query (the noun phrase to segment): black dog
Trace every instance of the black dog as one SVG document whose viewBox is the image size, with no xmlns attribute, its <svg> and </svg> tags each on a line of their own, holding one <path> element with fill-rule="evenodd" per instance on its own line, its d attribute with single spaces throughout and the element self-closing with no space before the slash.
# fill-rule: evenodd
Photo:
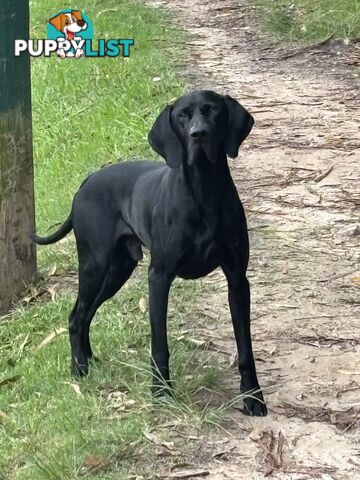
<svg viewBox="0 0 360 480">
<path fill-rule="evenodd" d="M 142 245 L 150 249 L 151 261 L 149 269 L 149 304 L 151 328 L 151 344 L 154 393 L 170 390 L 169 355 L 167 339 L 167 309 L 169 289 L 176 275 L 189 280 L 201 277 L 221 266 L 227 278 L 229 289 L 229 302 L 239 357 L 238 365 L 241 376 L 240 391 L 250 393 L 244 400 L 246 413 L 253 415 L 265 415 L 267 411 L 258 383 L 252 349 L 250 330 L 250 289 L 246 275 L 249 253 L 249 247 L 246 218 L 227 165 L 227 155 L 233 158 L 237 156 L 239 147 L 251 131 L 254 119 L 239 103 L 229 96 L 222 96 L 210 91 L 197 91 L 182 97 L 161 112 L 147 137 L 154 150 L 165 158 L 167 165 L 155 162 L 127 162 L 110 166 L 93 174 L 86 179 L 75 196 L 70 216 L 57 232 L 45 239 L 32 234 L 33 241 L 42 245 L 57 242 L 74 228 L 77 245 L 79 262 L 79 288 L 77 300 L 69 318 L 69 326 L 72 360 L 72 374 L 85 376 L 92 353 L 89 337 L 90 324 L 98 307 L 117 292 L 129 278 L 142 256 Z"/>
</svg>

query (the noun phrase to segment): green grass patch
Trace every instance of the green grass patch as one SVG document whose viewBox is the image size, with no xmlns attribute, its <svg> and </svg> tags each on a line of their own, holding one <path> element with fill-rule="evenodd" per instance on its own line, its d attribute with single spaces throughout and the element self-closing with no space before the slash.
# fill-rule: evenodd
<svg viewBox="0 0 360 480">
<path fill-rule="evenodd" d="M 205 387 L 211 389 L 221 388 L 220 371 L 214 362 L 204 359 L 204 353 L 185 340 L 181 332 L 184 328 L 183 317 L 192 315 L 190 305 L 202 292 L 201 283 L 177 280 L 172 287 L 169 316 L 171 362 L 176 399 L 157 406 L 150 395 L 149 341 L 150 333 L 148 314 L 139 307 L 140 298 L 146 297 L 147 285 L 145 265 L 142 265 L 129 282 L 114 299 L 105 303 L 99 310 L 92 326 L 92 341 L 94 349 L 102 361 L 93 365 L 87 378 L 80 381 L 72 380 L 69 373 L 70 353 L 67 331 L 67 316 L 74 302 L 74 295 L 61 297 L 55 301 L 38 303 L 31 307 L 16 310 L 15 318 L 8 319 L 0 330 L 0 443 L 1 447 L 0 466 L 0 479 L 39 479 L 64 480 L 82 478 L 89 475 L 89 458 L 101 459 L 105 463 L 112 458 L 110 465 L 91 476 L 103 479 L 126 479 L 131 474 L 149 474 L 156 459 L 153 445 L 149 448 L 144 432 L 172 421 L 189 431 L 218 422 L 222 415 L 222 408 L 198 405 L 194 401 L 195 394 Z M 167 427 L 162 435 L 164 440 L 169 439 L 169 431 Z M 53 338 L 49 337 L 56 330 L 59 334 Z M 1 384 L 6 378 L 13 381 Z"/>
<path fill-rule="evenodd" d="M 312 0 L 296 0 L 292 1 L 284 0 L 254 0 L 255 5 L 259 6 L 261 14 L 261 19 L 265 29 L 272 34 L 277 41 L 282 40 L 303 42 L 308 43 L 320 41 L 332 35 L 337 39 L 355 39 L 360 37 L 360 4 L 358 0 L 320 0 L 316 1 Z"/>
</svg>

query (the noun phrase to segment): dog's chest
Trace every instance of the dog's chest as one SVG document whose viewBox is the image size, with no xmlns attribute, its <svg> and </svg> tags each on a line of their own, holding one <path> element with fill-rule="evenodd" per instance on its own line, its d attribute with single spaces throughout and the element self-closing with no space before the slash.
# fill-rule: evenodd
<svg viewBox="0 0 360 480">
<path fill-rule="evenodd" d="M 217 222 L 210 223 L 203 218 L 198 218 L 195 227 L 188 230 L 188 234 L 184 235 L 180 240 L 180 245 L 179 258 L 177 264 L 178 275 L 184 278 L 198 278 L 207 274 L 218 266 L 219 254 L 219 245 L 216 233 L 217 229 Z"/>
</svg>

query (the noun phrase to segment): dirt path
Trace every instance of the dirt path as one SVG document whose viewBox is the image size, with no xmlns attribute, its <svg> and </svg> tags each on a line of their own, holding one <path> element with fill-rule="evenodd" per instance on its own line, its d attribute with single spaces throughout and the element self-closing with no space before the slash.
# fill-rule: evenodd
<svg viewBox="0 0 360 480">
<path fill-rule="evenodd" d="M 257 123 L 239 158 L 231 163 L 232 173 L 247 211 L 252 243 L 251 262 L 249 273 L 252 289 L 253 338 L 259 376 L 270 409 L 267 418 L 248 418 L 233 410 L 228 434 L 219 433 L 203 442 L 192 460 L 210 472 L 207 479 L 261 479 L 268 477 L 286 479 L 360 479 L 360 295 L 360 232 L 359 209 L 360 201 L 359 112 L 356 106 L 357 86 L 346 61 L 334 68 L 334 59 L 343 59 L 342 50 L 335 54 L 336 47 L 312 49 L 284 60 L 284 51 L 270 49 L 246 19 L 250 7 L 239 7 L 239 1 L 169 0 L 153 3 L 169 8 L 181 25 L 195 35 L 185 72 L 196 87 L 216 89 L 234 95 L 254 114 Z M 196 332 L 200 338 L 211 340 L 211 349 L 233 353 L 234 349 L 224 280 L 218 271 L 206 281 L 220 283 L 217 294 L 210 300 L 208 325 Z M 230 398 L 237 393 L 238 381 L 236 368 L 229 369 L 230 354 L 218 353 L 219 360 L 230 373 L 223 386 Z"/>
</svg>

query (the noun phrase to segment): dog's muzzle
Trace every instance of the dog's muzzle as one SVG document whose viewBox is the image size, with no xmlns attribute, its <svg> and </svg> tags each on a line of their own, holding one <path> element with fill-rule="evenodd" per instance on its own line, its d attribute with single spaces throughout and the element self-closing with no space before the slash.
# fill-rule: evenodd
<svg viewBox="0 0 360 480">
<path fill-rule="evenodd" d="M 208 130 L 205 127 L 197 125 L 195 125 L 190 128 L 190 132 L 189 133 L 191 138 L 194 139 L 203 139 L 208 134 Z"/>
</svg>

